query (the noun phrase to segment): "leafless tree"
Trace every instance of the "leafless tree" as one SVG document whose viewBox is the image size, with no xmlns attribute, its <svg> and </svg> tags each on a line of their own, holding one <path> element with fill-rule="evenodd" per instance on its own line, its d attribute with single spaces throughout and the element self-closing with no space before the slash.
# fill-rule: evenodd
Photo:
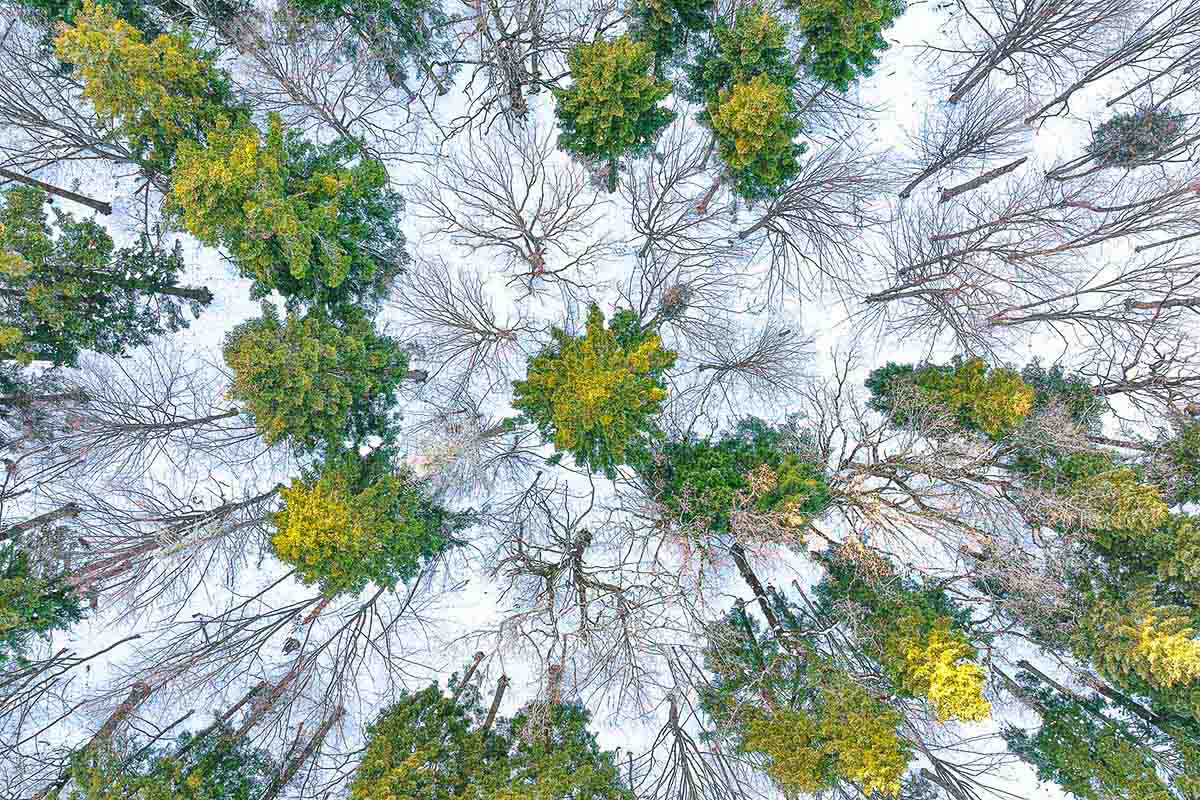
<svg viewBox="0 0 1200 800">
<path fill-rule="evenodd" d="M 1025 94 L 1032 96 L 1046 83 L 1061 83 L 1070 78 L 1077 65 L 1097 57 L 1140 9 L 1138 0 L 1070 0 L 1066 2 L 1051 0 L 987 0 L 982 8 L 977 10 L 965 5 L 961 6 L 973 29 L 971 40 L 958 48 L 927 47 L 941 56 L 950 56 L 953 63 L 950 72 L 953 81 L 949 101 L 956 104 L 977 89 L 996 71 L 1015 79 Z"/>
<path fill-rule="evenodd" d="M 909 138 L 913 154 L 906 166 L 917 173 L 898 194 L 901 199 L 908 198 L 919 185 L 931 177 L 947 169 L 961 170 L 1003 158 L 1011 159 L 1018 155 L 1029 136 L 1030 130 L 1021 118 L 1023 104 L 1018 94 L 988 88 L 973 94 L 963 102 L 946 109 L 936 108 L 928 113 L 919 132 Z"/>
<path fill-rule="evenodd" d="M 797 329 L 793 322 L 769 318 L 761 324 L 754 326 L 729 324 L 724 335 L 697 340 L 681 361 L 681 374 L 677 381 L 690 379 L 696 381 L 691 390 L 700 396 L 692 401 L 705 406 L 715 397 L 721 397 L 733 413 L 752 399 L 767 403 L 780 402 L 795 395 L 808 378 L 808 363 L 811 357 L 812 338 Z"/>
<path fill-rule="evenodd" d="M 514 278 L 533 286 L 535 282 L 560 281 L 579 289 L 586 285 L 584 276 L 600 260 L 613 253 L 613 244 L 597 232 L 604 205 L 581 166 L 556 155 L 554 131 L 532 127 L 513 133 L 496 133 L 457 150 L 431 167 L 428 181 L 414 195 L 421 214 L 437 232 L 472 252 L 494 252 L 502 257 L 507 268 L 516 272 Z"/>
</svg>

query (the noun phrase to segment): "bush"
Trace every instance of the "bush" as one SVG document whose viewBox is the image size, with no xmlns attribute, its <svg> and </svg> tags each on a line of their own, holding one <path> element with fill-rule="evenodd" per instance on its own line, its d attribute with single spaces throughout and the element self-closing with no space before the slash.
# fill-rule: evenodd
<svg viewBox="0 0 1200 800">
<path fill-rule="evenodd" d="M 1118 114 L 1095 129 L 1088 153 L 1103 166 L 1122 166 L 1132 168 L 1168 149 L 1181 135 L 1185 118 L 1183 114 L 1166 108 L 1158 109 L 1145 109 Z"/>
</svg>

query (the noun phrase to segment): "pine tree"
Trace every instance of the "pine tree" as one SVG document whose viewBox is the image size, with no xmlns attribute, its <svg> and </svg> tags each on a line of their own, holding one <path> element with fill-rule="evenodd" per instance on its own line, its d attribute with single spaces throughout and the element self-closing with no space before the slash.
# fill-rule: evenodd
<svg viewBox="0 0 1200 800">
<path fill-rule="evenodd" d="M 224 247 L 243 275 L 254 280 L 254 295 L 261 298 L 276 290 L 286 298 L 290 309 L 315 305 L 336 316 L 378 304 L 408 260 L 397 219 L 403 203 L 389 186 L 387 172 L 379 162 L 358 157 L 357 145 L 344 141 L 321 147 L 306 142 L 294 131 L 285 131 L 278 116 L 271 115 L 267 136 L 251 125 L 232 126 L 224 117 L 208 132 L 206 145 L 188 141 L 180 146 L 168 205 L 183 228 L 206 244 Z"/>
<path fill-rule="evenodd" d="M 648 151 L 657 135 L 674 117 L 674 113 L 657 105 L 671 93 L 671 83 L 652 76 L 653 56 L 650 45 L 637 41 L 627 34 L 610 41 L 604 40 L 577 45 L 567 54 L 572 83 L 567 89 L 555 89 L 556 115 L 561 132 L 558 145 L 566 151 L 587 160 L 601 162 L 608 166 L 608 191 L 615 191 L 617 163 L 622 156 L 640 154 Z"/>
<path fill-rule="evenodd" d="M 453 536 L 466 520 L 441 508 L 415 476 L 391 465 L 388 451 L 377 451 L 366 458 L 352 451 L 327 458 L 318 470 L 282 489 L 283 506 L 274 517 L 276 532 L 271 541 L 277 557 L 296 568 L 299 579 L 306 584 L 317 584 L 326 597 L 359 592 L 370 582 L 389 590 L 415 576 L 421 567 L 456 543 Z"/>
<path fill-rule="evenodd" d="M 1168 150 L 1184 132 L 1185 115 L 1168 107 L 1154 109 L 1147 108 L 1117 114 L 1094 130 L 1088 153 L 1103 166 L 1134 168 Z"/>
<path fill-rule="evenodd" d="M 798 16 L 797 27 L 806 39 L 799 58 L 814 76 L 829 83 L 840 91 L 847 91 L 852 83 L 862 76 L 869 76 L 879 60 L 878 53 L 889 46 L 881 34 L 905 11 L 902 0 L 796 0 L 793 4 Z"/>
<path fill-rule="evenodd" d="M 675 353 L 662 348 L 660 339 L 653 331 L 643 330 L 632 311 L 617 312 L 608 328 L 599 307 L 590 307 L 584 334 L 573 337 L 557 327 L 551 331 L 552 344 L 529 360 L 526 379 L 514 382 L 514 407 L 562 452 L 570 453 L 579 465 L 613 476 L 617 465 L 625 463 L 631 448 L 649 434 L 666 394 L 663 373 L 675 363 Z"/>
<path fill-rule="evenodd" d="M 58 575 L 47 577 L 38 575 L 27 553 L 10 542 L 0 546 L 0 666 L 22 656 L 27 650 L 31 636 L 40 635 L 44 636 L 56 630 L 63 630 L 83 618 L 82 607 L 72 588 Z"/>
<path fill-rule="evenodd" d="M 738 10 L 732 28 L 720 22 L 713 29 L 712 41 L 698 53 L 695 63 L 689 68 L 690 99 L 706 104 L 698 119 L 713 130 L 719 146 L 719 153 L 740 195 L 749 199 L 765 198 L 796 175 L 805 146 L 794 141 L 802 127 L 791 92 L 797 79 L 797 69 L 787 48 L 788 28 L 760 5 L 756 4 Z"/>
<path fill-rule="evenodd" d="M 760 420 L 748 418 L 739 422 L 734 432 L 716 439 L 670 441 L 637 458 L 634 464 L 652 496 L 675 514 L 683 527 L 697 525 L 716 533 L 729 533 L 732 515 L 737 504 L 747 505 L 756 512 L 788 515 L 789 523 L 801 527 L 828 507 L 830 496 L 824 471 L 806 458 L 800 442 L 787 429 L 768 426 Z M 752 498 L 752 479 L 762 480 L 765 468 L 774 477 L 773 486 Z"/>
<path fill-rule="evenodd" d="M 654 75 L 659 78 L 663 77 L 664 65 L 683 48 L 690 34 L 697 34 L 707 30 L 710 16 L 714 9 L 713 0 L 634 0 L 631 13 L 634 19 L 632 30 L 636 39 L 649 45 L 654 53 Z"/>
<path fill-rule="evenodd" d="M 872 372 L 865 383 L 873 396 L 869 406 L 887 415 L 893 424 L 902 427 L 912 420 L 909 408 L 913 402 L 945 408 L 964 429 L 980 432 L 994 439 L 1000 439 L 1022 422 L 1034 407 L 1036 390 L 1024 382 L 1019 374 L 1010 369 L 990 367 L 980 358 L 957 360 L 949 365 L 900 365 L 891 363 Z"/>
<path fill-rule="evenodd" d="M 244 406 L 269 444 L 286 439 L 292 446 L 305 451 L 323 447 L 340 449 L 347 439 L 362 443 L 368 436 L 384 434 L 394 392 L 406 373 L 407 359 L 395 340 L 376 333 L 370 320 L 362 316 L 338 323 L 315 311 L 302 316 L 290 314 L 282 322 L 272 306 L 266 305 L 261 318 L 240 324 L 227 335 L 223 349 L 225 362 L 234 374 L 228 397 Z"/>
<path fill-rule="evenodd" d="M 130 145 L 136 157 L 149 169 L 164 174 L 170 173 L 176 151 L 183 141 L 200 140 L 220 119 L 245 120 L 248 111 L 234 101 L 227 74 L 215 67 L 213 56 L 193 47 L 186 33 L 161 34 L 148 41 L 136 28 L 116 16 L 110 6 L 90 0 L 84 0 L 82 9 L 73 16 L 74 25 L 64 27 L 55 42 L 57 56 L 76 68 L 84 87 L 83 96 L 93 104 L 97 117 Z"/>
<path fill-rule="evenodd" d="M 151 341 L 156 336 L 188 327 L 183 308 L 188 307 L 194 316 L 213 299 L 207 289 L 178 286 L 177 279 L 184 266 L 179 248 L 169 253 L 156 249 L 144 235 L 137 247 L 116 249 L 109 234 L 92 220 L 77 220 L 67 212 L 57 212 L 53 231 L 46 212 L 47 195 L 38 189 L 18 187 L 3 194 L 0 209 L 0 303 L 2 326 L 15 332 L 1 352 L 9 358 L 48 360 L 57 365 L 75 365 L 82 349 L 116 356 Z"/>
</svg>

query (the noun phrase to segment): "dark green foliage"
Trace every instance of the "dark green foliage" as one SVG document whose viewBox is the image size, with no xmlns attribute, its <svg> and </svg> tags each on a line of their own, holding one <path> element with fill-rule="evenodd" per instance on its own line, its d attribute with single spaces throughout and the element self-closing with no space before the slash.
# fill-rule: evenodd
<svg viewBox="0 0 1200 800">
<path fill-rule="evenodd" d="M 47 197 L 43 191 L 22 186 L 5 192 L 0 215 L 0 325 L 21 334 L 4 345 L 3 356 L 47 360 L 57 365 L 74 365 L 82 349 L 116 356 L 188 325 L 185 307 L 195 316 L 213 299 L 207 289 L 178 286 L 178 277 L 185 266 L 178 246 L 171 253 L 156 248 L 144 235 L 136 247 L 116 249 L 109 234 L 93 220 L 80 220 L 56 209 L 54 236 L 46 210 Z"/>
<path fill-rule="evenodd" d="M 548 709 L 525 707 L 506 723 L 507 737 L 514 745 L 509 755 L 509 791 L 518 797 L 545 798 L 569 798 L 583 800 L 634 800 L 634 794 L 624 785 L 612 751 L 600 750 L 594 734 L 586 729 L 591 715 L 582 705 L 572 704 L 554 704 Z"/>
<path fill-rule="evenodd" d="M 847 91 L 852 83 L 862 76 L 869 76 L 879 60 L 878 52 L 889 48 L 882 34 L 904 10 L 903 0 L 798 0 L 794 5 L 798 13 L 798 28 L 806 40 L 799 58 L 814 76 L 829 83 L 840 91 Z"/>
<path fill-rule="evenodd" d="M 1167 150 L 1183 135 L 1184 114 L 1166 107 L 1158 109 L 1140 109 L 1136 111 L 1120 113 L 1094 130 L 1088 153 L 1105 167 L 1119 166 L 1133 168 Z"/>
<path fill-rule="evenodd" d="M 379 60 L 392 85 L 401 85 L 407 80 L 408 70 L 414 68 L 417 76 L 444 80 L 450 75 L 434 73 L 433 63 L 447 58 L 455 44 L 450 24 L 451 20 L 438 0 L 290 0 L 293 7 L 310 17 L 328 23 L 345 21 L 358 36 L 347 43 L 347 58 Z"/>
<path fill-rule="evenodd" d="M 1182 424 L 1177 433 L 1162 445 L 1161 450 L 1162 467 L 1166 472 L 1166 483 L 1170 489 L 1172 503 L 1200 503 L 1200 422 L 1189 421 Z"/>
<path fill-rule="evenodd" d="M 28 554 L 11 543 L 0 545 L 0 665 L 21 657 L 27 649 L 31 637 L 65 629 L 83 618 L 82 607 L 73 589 L 60 577 L 43 578 L 34 571 Z"/>
<path fill-rule="evenodd" d="M 1036 360 L 1021 370 L 1022 381 L 1035 389 L 1034 409 L 1043 410 L 1052 406 L 1057 406 L 1065 410 L 1073 421 L 1092 433 L 1099 433 L 1102 417 L 1110 410 L 1106 399 L 1095 394 L 1090 384 L 1081 377 L 1067 374 L 1059 363 L 1046 369 Z"/>
<path fill-rule="evenodd" d="M 1017 675 L 1019 696 L 1035 708 L 1042 719 L 1042 725 L 1033 733 L 1007 725 L 1002 734 L 1010 750 L 1036 769 L 1039 779 L 1056 783 L 1067 793 L 1081 800 L 1169 800 L 1190 795 L 1200 775 L 1200 763 L 1195 760 L 1194 746 L 1177 753 L 1171 761 L 1182 768 L 1172 774 L 1169 788 L 1156 767 L 1163 751 L 1173 747 L 1172 739 L 1146 725 L 1136 717 L 1129 718 L 1120 707 L 1097 695 L 1082 697 L 1064 694 L 1041 683 L 1028 672 Z M 1192 732 L 1180 730 L 1183 736 L 1190 736 Z"/>
<path fill-rule="evenodd" d="M 174 0 L 159 0 L 155 3 L 142 0 L 106 0 L 105 4 L 109 6 L 115 15 L 141 32 L 148 40 L 170 30 L 172 21 L 186 22 L 192 20 L 192 13 L 185 3 Z M 60 24 L 72 25 L 76 15 L 83 5 L 82 0 L 17 0 L 17 4 L 31 13 L 36 21 L 47 28 L 47 47 Z"/>
<path fill-rule="evenodd" d="M 634 0 L 631 13 L 634 19 L 632 30 L 637 39 L 650 45 L 655 57 L 654 70 L 656 76 L 662 77 L 664 64 L 683 48 L 690 35 L 700 33 L 707 29 L 714 6 L 713 0 Z"/>
<path fill-rule="evenodd" d="M 788 28 L 758 4 L 739 8 L 732 26 L 720 19 L 713 25 L 711 38 L 703 45 L 687 70 L 688 90 L 685 96 L 691 101 L 707 105 L 713 102 L 721 90 L 749 82 L 760 75 L 765 75 L 775 84 L 790 87 L 795 83 L 798 69 L 787 46 Z M 702 112 L 700 119 L 708 125 L 707 112 Z"/>
<path fill-rule="evenodd" d="M 641 456 L 636 465 L 653 496 L 675 513 L 684 525 L 697 523 L 714 532 L 727 533 L 730 528 L 730 514 L 739 495 L 743 503 L 760 512 L 785 511 L 809 519 L 818 515 L 829 505 L 830 497 L 823 470 L 803 458 L 794 433 L 784 428 L 770 426 L 758 419 L 741 420 L 733 432 L 716 440 L 669 441 L 653 453 Z M 774 473 L 778 480 L 771 489 L 751 499 L 749 474 L 765 468 Z"/>
</svg>

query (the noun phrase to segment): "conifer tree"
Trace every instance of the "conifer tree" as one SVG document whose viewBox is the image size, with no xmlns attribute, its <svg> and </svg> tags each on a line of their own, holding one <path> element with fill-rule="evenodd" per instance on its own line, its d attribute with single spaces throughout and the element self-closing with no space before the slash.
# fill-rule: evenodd
<svg viewBox="0 0 1200 800">
<path fill-rule="evenodd" d="M 28 553 L 10 542 L 0 545 L 0 666 L 19 658 L 27 651 L 31 636 L 48 634 L 57 630 L 64 630 L 84 617 L 78 596 L 61 575 L 41 576 L 35 569 Z"/>
<path fill-rule="evenodd" d="M 256 298 L 277 291 L 286 298 L 290 309 L 317 306 L 336 316 L 378 304 L 408 260 L 397 219 L 402 206 L 399 196 L 389 188 L 386 170 L 378 161 L 358 157 L 358 147 L 345 140 L 321 147 L 307 142 L 272 115 L 265 138 L 253 125 L 234 125 L 223 117 L 208 131 L 205 145 L 190 141 L 180 146 L 168 204 L 183 228 L 206 244 L 224 247 L 243 275 L 253 279 Z"/>
<path fill-rule="evenodd" d="M 878 53 L 889 46 L 881 34 L 905 11 L 902 0 L 798 0 L 793 4 L 798 16 L 797 27 L 806 39 L 800 57 L 814 76 L 829 83 L 840 91 L 847 91 L 852 83 L 862 76 L 869 76 L 879 60 Z"/>
<path fill-rule="evenodd" d="M 136 28 L 117 16 L 109 5 L 86 0 L 73 18 L 73 25 L 64 27 L 54 42 L 58 57 L 78 70 L 85 98 L 93 104 L 97 117 L 130 145 L 134 153 L 148 169 L 165 175 L 170 172 L 180 142 L 201 139 L 220 119 L 242 121 L 248 112 L 234 101 L 227 75 L 215 66 L 213 56 L 193 47 L 187 33 L 162 33 L 148 40 Z"/>
<path fill-rule="evenodd" d="M 631 7 L 634 20 L 633 30 L 636 40 L 648 43 L 654 54 L 654 75 L 659 78 L 663 77 L 665 63 L 677 54 L 691 34 L 701 33 L 707 29 L 714 6 L 713 0 L 635 0 Z"/>
<path fill-rule="evenodd" d="M 407 359 L 395 340 L 376 333 L 370 320 L 363 316 L 335 323 L 317 310 L 300 317 L 291 313 L 282 321 L 272 306 L 264 305 L 262 317 L 237 326 L 227 335 L 223 349 L 225 361 L 234 376 L 227 396 L 244 406 L 268 443 L 286 440 L 297 449 L 306 451 L 324 447 L 341 448 L 347 439 L 357 442 L 385 433 L 394 391 L 406 373 Z"/>
<path fill-rule="evenodd" d="M 188 326 L 183 309 L 189 307 L 194 317 L 213 298 L 207 289 L 178 286 L 177 279 L 184 266 L 178 247 L 170 253 L 155 248 L 144 235 L 137 247 L 116 249 L 109 234 L 93 220 L 77 220 L 69 213 L 56 211 L 55 230 L 51 228 L 46 210 L 47 196 L 41 190 L 21 186 L 3 193 L 0 206 L 0 319 L 11 340 L 0 352 L 8 358 L 48 360 L 57 365 L 74 365 L 82 349 L 116 356 L 151 341 L 156 336 Z"/>
<path fill-rule="evenodd" d="M 577 45 L 567 54 L 572 83 L 567 89 L 555 89 L 556 115 L 561 132 L 559 146 L 566 151 L 587 160 L 607 165 L 609 191 L 615 191 L 618 160 L 623 156 L 640 154 L 648 151 L 657 135 L 673 118 L 674 113 L 657 105 L 671 92 L 671 84 L 652 75 L 654 56 L 650 46 L 626 34 L 613 40 L 603 40 Z"/>
<path fill-rule="evenodd" d="M 643 330 L 633 312 L 618 311 L 607 328 L 602 312 L 594 304 L 589 310 L 585 331 L 575 337 L 556 327 L 551 332 L 552 344 L 529 360 L 525 380 L 514 382 L 514 407 L 562 452 L 570 453 L 579 465 L 612 475 L 616 466 L 625 463 L 631 449 L 653 432 L 653 418 L 658 414 L 666 394 L 663 373 L 675 363 L 675 353 L 662 348 L 660 339 L 652 330 Z"/>
<path fill-rule="evenodd" d="M 393 589 L 399 582 L 411 579 L 427 563 L 455 543 L 454 534 L 466 520 L 443 509 L 414 475 L 392 466 L 387 450 L 379 450 L 364 458 L 353 451 L 328 457 L 320 469 L 282 489 L 283 506 L 274 517 L 276 531 L 271 543 L 278 558 L 294 566 L 302 583 L 318 585 L 326 597 L 359 592 L 370 582 L 383 589 Z"/>
</svg>

